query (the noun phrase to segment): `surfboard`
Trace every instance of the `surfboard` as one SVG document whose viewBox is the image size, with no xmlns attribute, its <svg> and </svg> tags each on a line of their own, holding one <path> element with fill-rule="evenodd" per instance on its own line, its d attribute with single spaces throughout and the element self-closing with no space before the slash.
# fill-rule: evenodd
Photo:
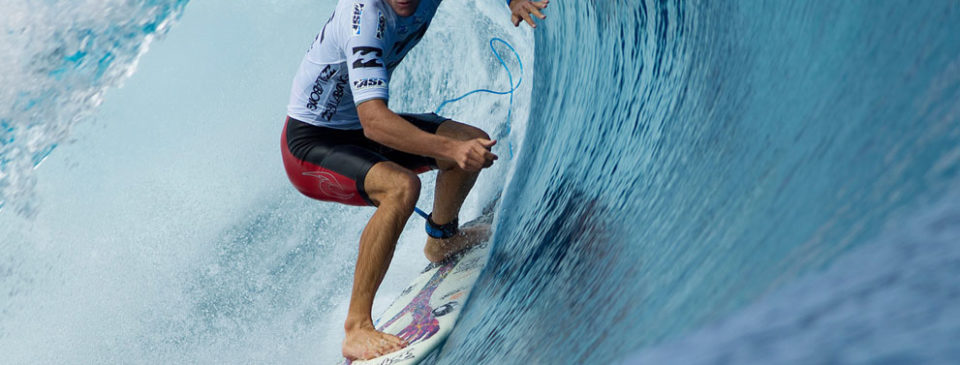
<svg viewBox="0 0 960 365">
<path fill-rule="evenodd" d="M 402 350 L 369 360 L 345 361 L 341 364 L 364 365 L 413 365 L 424 359 L 443 343 L 452 330 L 476 280 L 487 261 L 490 243 L 486 242 L 472 247 L 441 263 L 428 265 L 419 275 L 392 303 L 375 321 L 375 325 L 379 331 L 395 335 L 406 340 L 410 344 Z"/>
</svg>

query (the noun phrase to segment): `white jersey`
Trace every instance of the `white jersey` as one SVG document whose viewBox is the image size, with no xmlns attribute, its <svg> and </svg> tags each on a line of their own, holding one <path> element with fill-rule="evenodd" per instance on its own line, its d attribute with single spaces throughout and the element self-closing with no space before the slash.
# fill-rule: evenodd
<svg viewBox="0 0 960 365">
<path fill-rule="evenodd" d="M 302 61 L 294 80 L 287 112 L 289 116 L 304 122 L 319 126 L 340 129 L 361 129 L 356 105 L 371 99 L 388 99 L 388 84 L 391 73 L 404 57 L 422 39 L 442 0 L 422 0 L 414 14 L 408 17 L 399 17 L 389 5 L 380 0 L 340 0 L 334 13 L 315 40 Z"/>
</svg>

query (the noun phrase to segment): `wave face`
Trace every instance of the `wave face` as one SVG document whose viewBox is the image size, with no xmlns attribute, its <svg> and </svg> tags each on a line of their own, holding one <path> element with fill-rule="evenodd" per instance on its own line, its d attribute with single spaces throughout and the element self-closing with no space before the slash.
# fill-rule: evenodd
<svg viewBox="0 0 960 365">
<path fill-rule="evenodd" d="M 944 364 L 955 363 L 960 350 L 956 342 L 960 319 L 960 289 L 955 279 L 960 273 L 960 251 L 956 248 L 960 239 L 960 195 L 953 193 L 919 211 L 911 212 L 882 231 L 878 238 L 840 257 L 826 270 L 800 279 L 766 296 L 730 317 L 672 341 L 624 358 L 623 363 L 649 364 L 654 363 L 712 364 L 723 363 L 812 364 L 837 363 Z"/>
<path fill-rule="evenodd" d="M 870 271 L 886 265 L 918 268 L 916 255 L 885 255 L 842 261 L 864 263 L 863 270 L 837 270 L 802 290 L 774 291 L 787 283 L 829 266 L 846 253 L 862 255 L 858 247 L 876 245 L 885 224 L 904 231 L 925 230 L 929 222 L 900 221 L 905 210 L 921 211 L 960 184 L 960 34 L 954 31 L 960 15 L 955 5 L 944 3 L 853 2 L 731 3 L 689 1 L 557 1 L 551 3 L 549 17 L 536 32 L 535 89 L 525 146 L 500 210 L 491 263 L 482 275 L 460 323 L 444 347 L 438 363 L 604 363 L 623 358 L 625 353 L 684 336 L 690 330 L 727 317 L 768 294 L 778 303 L 797 301 L 820 290 L 835 304 L 869 300 L 874 313 L 895 312 L 904 304 L 885 296 L 830 289 L 835 283 L 891 276 Z M 756 347 L 744 362 L 818 363 L 803 359 L 848 359 L 856 363 L 910 358 L 946 362 L 958 348 L 937 334 L 958 333 L 958 320 L 918 321 L 915 327 L 896 317 L 869 327 L 874 348 L 897 342 L 901 357 L 785 340 Z M 723 343 L 722 336 L 709 337 L 705 363 L 725 363 L 724 345 L 748 352 L 767 327 L 756 315 L 771 307 L 749 308 L 740 318 L 756 318 L 747 334 Z M 955 294 L 932 296 L 929 316 L 956 316 L 958 282 L 942 275 L 929 277 L 929 284 Z M 803 321 L 818 313 L 814 304 L 776 313 L 793 325 L 781 339 L 807 339 L 815 331 Z M 884 320 L 835 310 L 838 343 L 857 344 L 857 323 Z M 656 359 L 650 363 L 672 363 L 698 350 L 682 345 L 625 361 Z M 908 243 L 916 250 L 930 249 L 955 259 L 960 246 L 922 237 Z M 902 280 L 861 286 L 900 287 L 886 292 L 922 297 L 937 290 L 910 292 Z M 946 214 L 937 221 L 955 231 L 956 215 Z M 902 343 L 901 336 L 925 338 Z M 935 267 L 949 268 L 950 259 Z"/>
<path fill-rule="evenodd" d="M 103 94 L 107 89 L 118 84 L 135 70 L 137 61 L 154 37 L 164 33 L 186 4 L 187 0 L 128 0 L 37 1 L 3 0 L 0 5 L 4 9 L 0 26 L 0 69 L 4 70 L 0 77 L 0 147 L 0 208 L 9 200 L 19 213 L 29 216 L 34 214 L 36 177 L 33 171 L 58 145 L 68 141 L 72 126 L 90 116 L 93 109 L 101 103 Z"/>
</svg>

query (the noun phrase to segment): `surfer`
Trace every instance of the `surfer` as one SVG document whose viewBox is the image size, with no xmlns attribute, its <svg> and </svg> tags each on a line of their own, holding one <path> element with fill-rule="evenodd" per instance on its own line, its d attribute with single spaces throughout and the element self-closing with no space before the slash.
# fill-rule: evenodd
<svg viewBox="0 0 960 365">
<path fill-rule="evenodd" d="M 430 261 L 437 262 L 489 236 L 489 228 L 458 229 L 458 213 L 463 202 L 483 168 L 490 167 L 497 158 L 490 150 L 497 143 L 480 129 L 433 114 L 398 114 L 388 108 L 388 83 L 393 70 L 424 35 L 442 0 L 341 0 L 302 61 L 293 83 L 286 122 L 281 138 L 284 165 L 290 181 L 303 195 L 320 200 L 360 206 L 376 206 L 376 211 L 362 232 L 342 350 L 347 359 L 369 359 L 398 350 L 408 344 L 395 336 L 376 331 L 370 314 L 374 296 L 386 272 L 402 229 L 414 210 L 420 191 L 418 173 L 438 168 L 433 211 L 427 221 L 428 240 L 423 251 Z M 535 28 L 533 17 L 546 18 L 540 11 L 549 1 L 508 0 L 514 27 L 523 20 Z"/>
</svg>

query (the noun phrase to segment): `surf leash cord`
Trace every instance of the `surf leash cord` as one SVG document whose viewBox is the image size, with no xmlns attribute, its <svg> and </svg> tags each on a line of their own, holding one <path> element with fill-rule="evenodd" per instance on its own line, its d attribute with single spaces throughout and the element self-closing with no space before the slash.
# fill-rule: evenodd
<svg viewBox="0 0 960 365">
<path fill-rule="evenodd" d="M 523 67 L 522 61 L 518 53 L 510 43 L 498 37 L 492 37 L 489 43 L 490 49 L 508 75 L 510 89 L 506 91 L 497 91 L 486 89 L 475 89 L 455 98 L 445 100 L 435 109 L 434 113 L 439 114 L 442 109 L 448 104 L 456 102 L 476 93 L 488 93 L 498 95 L 509 95 L 509 103 L 507 116 L 504 124 L 504 128 L 497 134 L 496 139 L 501 139 L 510 133 L 510 129 L 512 113 L 512 107 L 514 99 L 514 93 L 522 83 Z M 495 43 L 501 43 L 507 47 L 515 56 L 519 67 L 520 75 L 516 84 L 514 85 L 512 73 L 498 50 L 494 46 Z M 426 220 L 426 229 L 428 233 L 437 228 L 431 226 L 430 215 L 415 206 L 415 212 Z M 512 143 L 509 148 L 512 157 Z"/>
</svg>

